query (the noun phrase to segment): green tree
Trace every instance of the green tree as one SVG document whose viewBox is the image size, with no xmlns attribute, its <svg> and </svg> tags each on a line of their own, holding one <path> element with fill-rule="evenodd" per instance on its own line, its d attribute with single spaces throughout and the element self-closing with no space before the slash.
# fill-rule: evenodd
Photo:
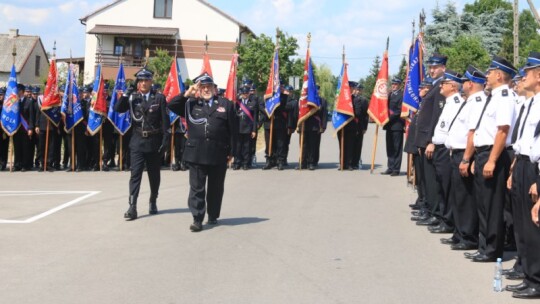
<svg viewBox="0 0 540 304">
<path fill-rule="evenodd" d="M 270 71 L 270 67 L 275 47 L 271 37 L 262 34 L 258 37 L 248 36 L 246 42 L 238 47 L 239 58 L 238 76 L 242 79 L 252 79 L 259 92 L 264 92 L 267 84 Z M 281 33 L 279 37 L 280 51 L 279 49 L 280 77 L 287 79 L 291 76 L 298 76 L 303 74 L 304 60 L 297 58 L 291 58 L 297 56 L 297 51 L 299 47 L 295 38 L 285 33 Z"/>
<path fill-rule="evenodd" d="M 324 64 L 315 69 L 315 75 L 318 85 L 320 86 L 319 95 L 325 99 L 328 103 L 328 109 L 333 109 L 333 107 L 335 100 L 337 81 L 337 77 L 334 76 L 329 66 Z"/>
<path fill-rule="evenodd" d="M 174 60 L 172 56 L 169 55 L 168 51 L 157 48 L 155 52 L 156 56 L 149 59 L 148 67 L 154 72 L 154 83 L 157 83 L 163 86 L 165 84 L 171 65 L 172 60 Z"/>
<path fill-rule="evenodd" d="M 381 59 L 379 55 L 377 55 L 374 60 L 370 69 L 369 74 L 368 76 L 362 79 L 360 79 L 359 83 L 364 86 L 363 94 L 369 101 L 373 92 L 381 64 Z"/>
<path fill-rule="evenodd" d="M 485 70 L 488 66 L 490 62 L 490 57 L 486 50 L 483 47 L 480 38 L 476 36 L 463 34 L 457 38 L 455 42 L 451 46 L 441 49 L 441 52 L 448 56 L 447 68 L 462 74 L 470 63 L 481 70 Z"/>
<path fill-rule="evenodd" d="M 476 16 L 487 13 L 488 14 L 492 13 L 497 10 L 501 8 L 505 10 L 512 10 L 513 5 L 509 2 L 504 0 L 477 0 L 470 4 L 466 4 L 464 7 L 464 12 L 471 13 Z"/>
<path fill-rule="evenodd" d="M 394 76 L 399 78 L 405 81 L 405 80 L 407 76 L 407 68 L 408 70 L 407 62 L 404 55 L 404 58 L 403 56 L 402 60 L 399 67 L 398 73 L 395 75 Z"/>
</svg>

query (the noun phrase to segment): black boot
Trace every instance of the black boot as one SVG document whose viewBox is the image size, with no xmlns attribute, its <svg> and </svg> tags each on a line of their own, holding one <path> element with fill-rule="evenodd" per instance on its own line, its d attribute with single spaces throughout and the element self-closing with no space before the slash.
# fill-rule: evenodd
<svg viewBox="0 0 540 304">
<path fill-rule="evenodd" d="M 129 207 L 125 214 L 124 213 L 124 218 L 131 220 L 137 219 L 137 204 L 136 199 L 134 196 L 130 196 L 129 203 Z"/>
<path fill-rule="evenodd" d="M 157 194 L 151 194 L 149 202 L 149 214 L 151 214 L 153 215 L 158 213 L 157 205 L 156 200 L 157 202 Z"/>
<path fill-rule="evenodd" d="M 264 165 L 262 169 L 264 170 L 267 170 L 272 168 L 276 165 L 274 163 L 271 159 L 267 159 L 265 166 Z"/>
</svg>

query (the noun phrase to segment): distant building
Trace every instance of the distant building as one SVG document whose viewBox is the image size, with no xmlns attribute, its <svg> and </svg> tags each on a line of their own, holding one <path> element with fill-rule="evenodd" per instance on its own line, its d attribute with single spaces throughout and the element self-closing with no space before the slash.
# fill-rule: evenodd
<svg viewBox="0 0 540 304">
<path fill-rule="evenodd" d="M 247 35 L 253 33 L 246 25 L 242 24 L 204 0 L 117 0 L 80 19 L 81 23 L 86 26 L 85 67 L 85 83 L 91 82 L 94 76 L 100 44 L 104 79 L 115 79 L 120 61 L 124 63 L 127 78 L 133 78 L 133 74 L 144 64 L 145 50 L 150 49 L 150 57 L 154 56 L 156 48 L 167 50 L 172 57 L 176 54 L 183 79 L 192 79 L 199 75 L 202 65 L 202 57 L 205 50 L 205 40 L 208 36 L 208 52 L 215 81 L 221 87 L 225 87 L 229 71 L 230 63 L 237 41 L 243 44 Z"/>
<path fill-rule="evenodd" d="M 41 40 L 39 36 L 19 35 L 19 29 L 10 29 L 9 34 L 0 34 L 0 85 L 3 86 L 7 83 L 13 64 L 13 52 L 16 51 L 15 62 L 15 67 L 17 74 L 17 81 L 20 83 L 34 85 L 43 85 L 48 73 L 49 65 L 48 57 L 46 53 Z"/>
</svg>

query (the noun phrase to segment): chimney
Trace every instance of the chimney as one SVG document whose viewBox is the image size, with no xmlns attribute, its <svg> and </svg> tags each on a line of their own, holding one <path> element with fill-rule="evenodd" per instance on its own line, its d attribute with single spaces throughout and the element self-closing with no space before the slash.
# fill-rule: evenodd
<svg viewBox="0 0 540 304">
<path fill-rule="evenodd" d="M 15 38 L 19 36 L 19 29 L 10 29 L 9 32 L 9 38 Z"/>
</svg>

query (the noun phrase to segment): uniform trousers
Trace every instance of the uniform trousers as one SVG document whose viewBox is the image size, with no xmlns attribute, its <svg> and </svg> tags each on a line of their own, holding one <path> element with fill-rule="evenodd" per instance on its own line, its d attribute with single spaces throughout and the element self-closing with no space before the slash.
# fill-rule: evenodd
<svg viewBox="0 0 540 304">
<path fill-rule="evenodd" d="M 113 165 L 115 162 L 114 158 L 115 154 L 114 129 L 113 125 L 108 121 L 104 121 L 102 128 L 102 138 L 103 150 L 103 154 L 102 158 L 103 164 L 108 164 L 110 161 Z"/>
<path fill-rule="evenodd" d="M 191 163 L 189 163 L 189 174 L 190 190 L 188 200 L 188 206 L 193 216 L 194 220 L 202 222 L 204 219 L 206 210 L 210 219 L 219 219 L 220 213 L 224 191 L 224 184 L 227 168 L 227 164 L 225 163 L 218 165 L 206 165 Z"/>
<path fill-rule="evenodd" d="M 438 204 L 438 212 L 435 213 L 437 217 L 441 219 L 448 227 L 452 228 L 454 227 L 453 218 L 453 206 L 450 202 L 449 198 L 451 190 L 451 176 L 452 168 L 449 150 L 443 145 L 437 145 L 433 154 L 433 164 L 435 169 L 436 179 L 438 186 L 437 200 Z"/>
<path fill-rule="evenodd" d="M 450 203 L 453 207 L 453 217 L 456 230 L 456 238 L 466 245 L 477 246 L 478 244 L 478 209 L 474 194 L 474 178 L 470 171 L 468 176 L 464 177 L 460 174 L 459 167 L 463 158 L 464 150 L 452 150 L 451 160 L 452 162 L 451 185 Z"/>
<path fill-rule="evenodd" d="M 9 135 L 8 137 L 2 130 L 0 130 L 0 169 L 2 169 L 7 165 L 8 159 Z"/>
<path fill-rule="evenodd" d="M 132 130 L 130 129 L 123 135 L 119 135 L 118 139 L 119 143 L 118 145 L 119 155 L 119 159 L 120 157 L 120 148 L 121 150 L 122 164 L 122 168 L 120 168 L 120 159 L 118 164 L 119 168 L 119 171 L 129 169 L 131 165 L 131 159 L 130 146 L 129 148 L 131 138 L 132 136 Z M 120 140 L 122 140 L 122 145 L 120 145 Z"/>
<path fill-rule="evenodd" d="M 183 160 L 183 156 L 185 145 L 186 140 L 185 133 L 175 133 L 174 136 L 174 154 L 175 162 L 176 164 L 180 164 Z"/>
<path fill-rule="evenodd" d="M 131 151 L 131 175 L 129 183 L 129 192 L 135 203 L 138 197 L 144 169 L 146 164 L 147 173 L 149 181 L 151 196 L 157 197 L 160 184 L 160 178 L 161 156 L 159 152 L 150 152 L 146 153 L 142 152 Z"/>
<path fill-rule="evenodd" d="M 343 135 L 342 134 L 343 130 L 340 130 L 337 135 L 338 136 L 340 153 L 340 162 L 343 158 L 343 169 L 349 169 L 353 164 L 352 162 L 353 158 L 355 139 L 355 132 L 349 132 L 345 131 Z M 345 142 L 342 144 L 342 136 Z M 342 149 L 343 146 L 343 151 Z"/>
<path fill-rule="evenodd" d="M 403 150 L 403 131 L 401 130 L 396 131 L 390 130 L 386 130 L 386 143 L 387 161 L 388 169 L 394 172 L 399 172 L 401 167 Z"/>
<path fill-rule="evenodd" d="M 49 168 L 54 165 L 55 151 L 55 146 L 59 144 L 58 141 L 58 135 L 56 127 L 55 127 L 50 124 L 48 138 L 47 142 L 47 130 L 40 130 L 39 137 L 39 157 L 40 157 L 39 161 L 42 167 L 44 167 L 45 161 L 44 163 L 45 151 L 46 145 L 48 145 L 47 150 L 47 167 Z"/>
<path fill-rule="evenodd" d="M 537 174 L 536 164 L 530 162 L 529 158 L 521 155 L 517 155 L 512 174 L 512 180 L 511 197 L 512 195 L 514 232 L 516 243 L 518 258 L 514 267 L 514 269 L 523 271 L 527 276 L 527 266 L 528 258 L 525 254 L 527 245 L 525 241 L 525 236 L 527 224 L 526 222 L 531 222 L 530 210 L 532 209 L 533 202 L 529 193 L 530 186 L 535 182 Z"/>
<path fill-rule="evenodd" d="M 235 150 L 234 160 L 234 164 L 239 165 L 251 165 L 252 150 L 251 146 L 253 142 L 251 138 L 251 134 L 249 133 L 247 134 L 238 134 L 237 139 Z"/>
<path fill-rule="evenodd" d="M 284 128 L 274 128 L 272 135 L 272 151 L 271 155 L 269 154 L 270 138 L 270 129 L 265 129 L 265 144 L 266 142 L 265 154 L 270 162 L 274 163 L 278 162 L 285 163 L 288 151 L 288 142 L 290 139 L 287 134 L 287 130 Z"/>
<path fill-rule="evenodd" d="M 439 185 L 436 181 L 436 174 L 435 169 L 433 163 L 433 159 L 428 159 L 425 154 L 425 148 L 420 148 L 420 155 L 422 160 L 421 164 L 422 170 L 421 178 L 421 182 L 424 186 L 425 192 L 426 204 L 428 207 L 428 212 L 432 215 L 436 215 L 438 211 L 439 206 L 438 201 Z"/>
<path fill-rule="evenodd" d="M 302 161 L 303 166 L 310 165 L 317 165 L 319 156 L 320 134 L 320 132 L 316 130 L 315 131 L 311 130 L 304 130 L 303 150 Z"/>
<path fill-rule="evenodd" d="M 506 190 L 507 192 L 506 184 L 510 162 L 508 154 L 506 150 L 502 151 L 496 163 L 492 178 L 484 178 L 483 173 L 483 169 L 489 158 L 491 149 L 477 149 L 475 164 L 475 172 L 474 179 L 475 195 L 478 207 L 479 215 L 479 252 L 486 255 L 491 258 L 502 257 L 504 244 L 505 230 L 503 216 L 503 211 L 505 200 Z"/>
<path fill-rule="evenodd" d="M 359 165 L 361 159 L 361 155 L 363 143 L 363 140 L 364 136 L 363 131 L 358 131 L 358 132 L 355 137 L 354 145 L 354 149 L 352 157 L 351 163 L 355 166 Z"/>
<path fill-rule="evenodd" d="M 14 168 L 23 168 L 29 170 L 33 167 L 34 147 L 33 143 L 28 135 L 26 130 L 21 126 L 13 136 L 14 152 Z"/>
</svg>

